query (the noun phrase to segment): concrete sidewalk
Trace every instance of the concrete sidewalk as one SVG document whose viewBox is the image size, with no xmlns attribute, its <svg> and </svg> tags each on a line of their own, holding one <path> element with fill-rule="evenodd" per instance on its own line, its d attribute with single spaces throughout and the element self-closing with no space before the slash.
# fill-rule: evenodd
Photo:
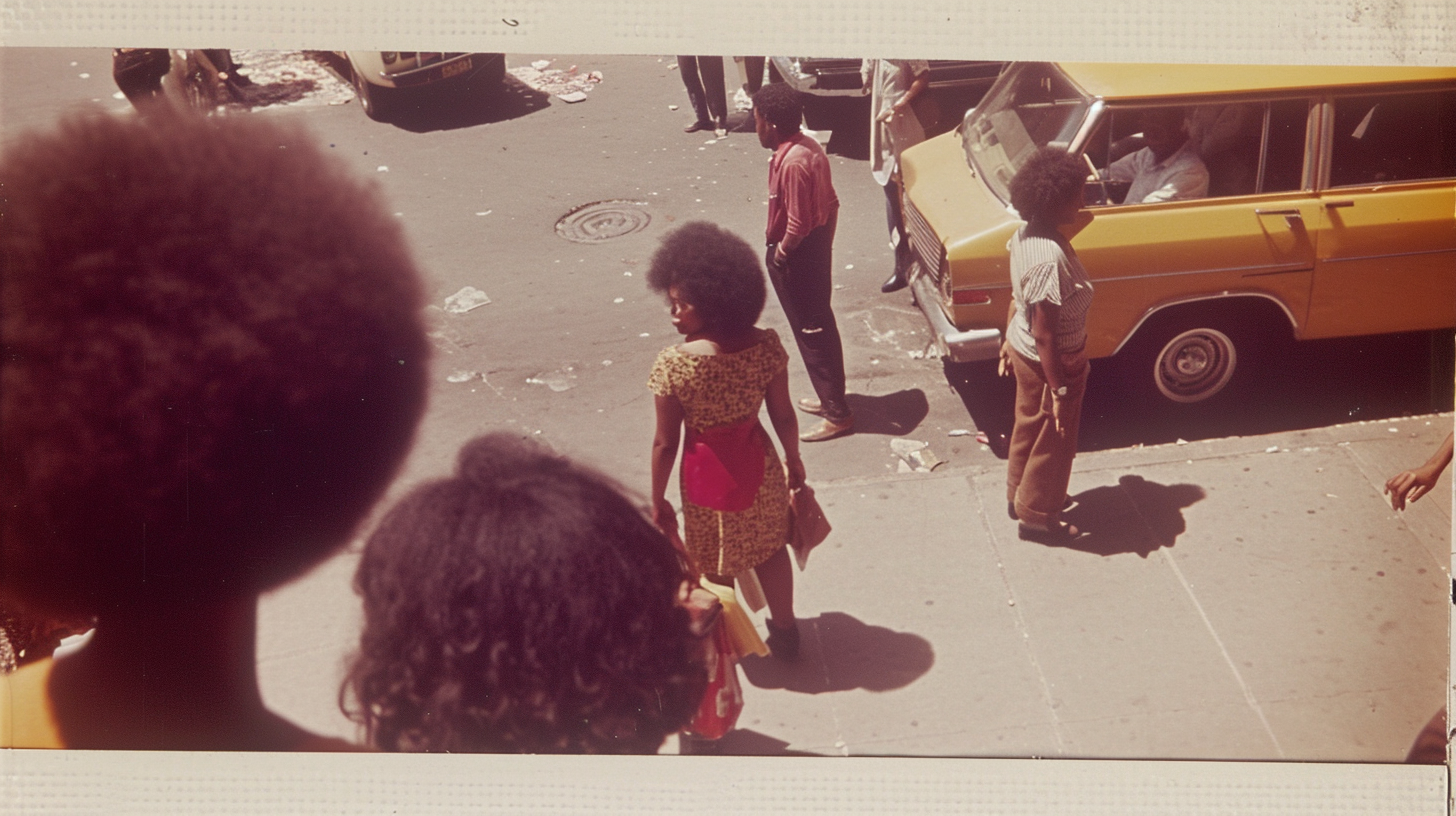
<svg viewBox="0 0 1456 816">
<path fill-rule="evenodd" d="M 1091 533 L 1077 550 L 1023 542 L 1005 512 L 1004 464 L 985 451 L 971 467 L 815 484 L 835 531 L 796 579 L 804 652 L 794 665 L 753 657 L 743 663 L 746 704 L 739 726 L 723 743 L 724 753 L 1323 760 L 1399 762 L 1424 722 L 1445 702 L 1450 586 L 1451 476 L 1445 475 L 1435 494 L 1397 515 L 1380 494 L 1386 477 L 1424 462 L 1453 425 L 1448 414 L 1260 436 L 1080 454 L 1070 487 L 1078 503 L 1067 517 Z M 260 614 L 260 673 L 267 702 L 284 715 L 322 733 L 356 737 L 335 703 L 344 657 L 357 641 L 358 603 L 349 586 L 357 554 L 345 552 L 303 579 L 264 597 Z"/>
</svg>

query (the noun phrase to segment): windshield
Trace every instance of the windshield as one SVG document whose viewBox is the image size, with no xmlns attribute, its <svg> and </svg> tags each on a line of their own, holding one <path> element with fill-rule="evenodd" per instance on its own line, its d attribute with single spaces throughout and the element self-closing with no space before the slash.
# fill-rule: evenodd
<svg viewBox="0 0 1456 816">
<path fill-rule="evenodd" d="M 963 146 L 968 162 L 1003 201 L 1009 201 L 1008 187 L 1010 180 L 1035 150 L 1052 142 L 1069 146 L 1092 103 L 1050 63 L 1019 63 L 1010 68 L 979 106 L 969 116 L 962 133 Z"/>
</svg>

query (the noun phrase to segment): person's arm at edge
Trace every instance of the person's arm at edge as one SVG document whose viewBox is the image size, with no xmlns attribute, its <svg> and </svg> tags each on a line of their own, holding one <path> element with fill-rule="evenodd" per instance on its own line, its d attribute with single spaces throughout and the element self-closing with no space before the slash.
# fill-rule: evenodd
<svg viewBox="0 0 1456 816">
<path fill-rule="evenodd" d="M 1416 501 L 1432 489 L 1453 458 L 1453 438 L 1456 438 L 1456 433 L 1449 433 L 1426 464 L 1414 469 L 1404 471 L 1388 479 L 1384 491 L 1389 496 L 1393 510 L 1403 510 L 1407 504 Z"/>
</svg>

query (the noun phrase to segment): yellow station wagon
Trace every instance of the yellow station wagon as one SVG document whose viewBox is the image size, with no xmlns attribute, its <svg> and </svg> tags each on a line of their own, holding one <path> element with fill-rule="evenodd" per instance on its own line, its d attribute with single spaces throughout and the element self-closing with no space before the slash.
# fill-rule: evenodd
<svg viewBox="0 0 1456 816">
<path fill-rule="evenodd" d="M 991 360 L 999 349 L 1010 297 L 1007 241 L 1020 221 L 1009 203 L 1008 181 L 1041 145 L 1063 146 L 1089 164 L 1088 205 L 1072 242 L 1094 283 L 1095 297 L 1088 318 L 1088 356 L 1126 359 L 1140 384 L 1179 404 L 1204 401 L 1238 381 L 1283 338 L 1312 339 L 1456 327 L 1456 68 L 1421 68 L 1019 63 L 1008 69 L 957 130 L 911 148 L 902 156 L 905 218 L 917 264 L 912 290 L 945 355 L 956 361 Z M 1181 122 L 1187 150 L 1206 173 L 1206 185 L 1129 203 L 1107 168 L 1145 143 L 1143 125 L 1160 117 Z"/>
</svg>

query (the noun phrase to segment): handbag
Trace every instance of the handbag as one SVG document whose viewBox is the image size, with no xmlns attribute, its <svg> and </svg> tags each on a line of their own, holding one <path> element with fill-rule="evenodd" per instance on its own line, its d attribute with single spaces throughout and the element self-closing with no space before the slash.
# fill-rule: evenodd
<svg viewBox="0 0 1456 816">
<path fill-rule="evenodd" d="M 696 713 L 685 730 L 694 735 L 705 739 L 714 740 L 721 738 L 735 726 L 743 707 L 742 689 L 737 674 L 737 662 L 727 627 L 718 625 L 704 642 L 708 682 Z"/>
<path fill-rule="evenodd" d="M 789 492 L 790 521 L 790 545 L 793 550 L 796 562 L 801 571 L 805 568 L 810 551 L 826 539 L 832 528 L 815 496 L 812 488 L 806 484 Z"/>
</svg>

